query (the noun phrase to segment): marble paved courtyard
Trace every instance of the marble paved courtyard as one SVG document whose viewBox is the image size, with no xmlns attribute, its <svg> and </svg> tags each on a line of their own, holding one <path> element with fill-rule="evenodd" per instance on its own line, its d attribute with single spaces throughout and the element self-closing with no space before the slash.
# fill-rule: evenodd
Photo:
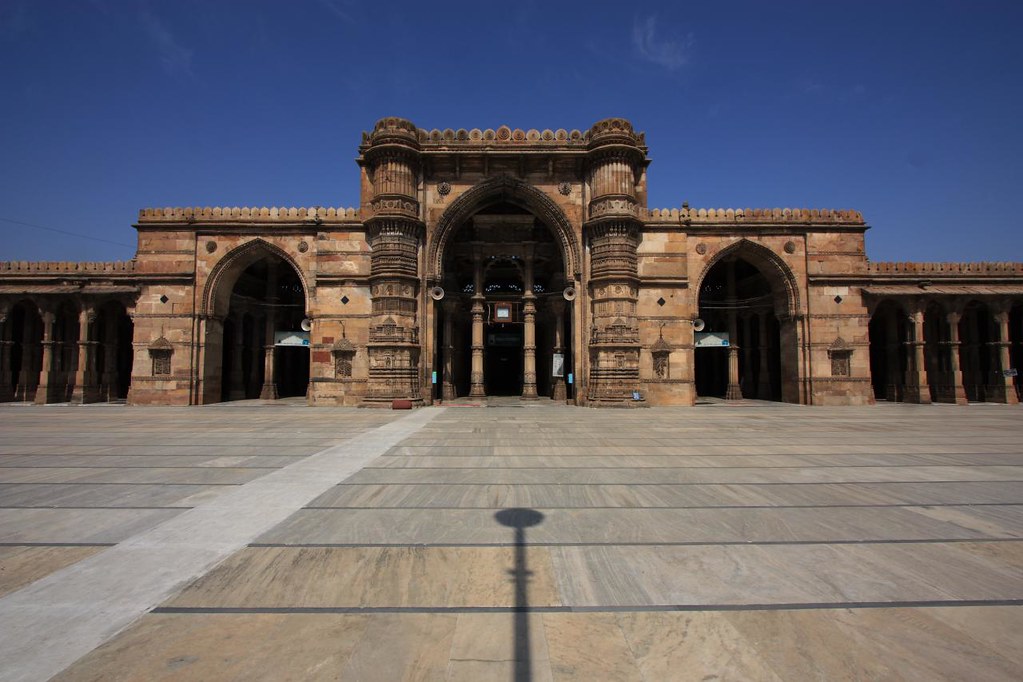
<svg viewBox="0 0 1023 682">
<path fill-rule="evenodd" d="M 192 408 L 0 406 L 0 680 L 509 680 L 1014 680 L 1023 675 L 1023 408 L 992 405 L 828 408 L 752 403 L 614 411 L 511 403 L 498 407 L 450 407 L 401 412 L 244 403 Z"/>
</svg>

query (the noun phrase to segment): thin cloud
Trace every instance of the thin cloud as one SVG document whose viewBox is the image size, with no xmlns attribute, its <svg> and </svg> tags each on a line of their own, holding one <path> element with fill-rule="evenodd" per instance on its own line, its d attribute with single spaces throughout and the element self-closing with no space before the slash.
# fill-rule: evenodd
<svg viewBox="0 0 1023 682">
<path fill-rule="evenodd" d="M 194 51 L 180 44 L 164 23 L 153 13 L 148 9 L 143 9 L 140 13 L 140 19 L 143 27 L 154 45 L 158 50 L 163 68 L 168 74 L 173 75 L 179 74 L 192 75 L 191 63 Z"/>
<path fill-rule="evenodd" d="M 638 16 L 634 21 L 632 35 L 633 48 L 637 55 L 644 60 L 672 71 L 678 70 L 689 63 L 689 54 L 695 38 L 691 32 L 682 37 L 665 39 L 659 39 L 657 33 L 657 18 L 654 14 L 641 20 Z"/>
<path fill-rule="evenodd" d="M 331 14 L 345 22 L 352 23 L 356 20 L 350 13 L 349 8 L 350 3 L 343 0 L 318 0 L 319 4 Z"/>
</svg>

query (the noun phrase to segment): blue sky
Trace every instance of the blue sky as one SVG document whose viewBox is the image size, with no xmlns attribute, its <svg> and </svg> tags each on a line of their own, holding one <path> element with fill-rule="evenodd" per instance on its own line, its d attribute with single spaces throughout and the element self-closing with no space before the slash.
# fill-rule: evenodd
<svg viewBox="0 0 1023 682">
<path fill-rule="evenodd" d="M 0 260 L 114 260 L 133 256 L 137 209 L 148 206 L 350 206 L 358 203 L 356 149 L 362 132 L 384 115 L 401 115 L 426 128 L 586 128 L 605 116 L 625 116 L 647 135 L 651 158 L 650 207 L 805 207 L 856 208 L 868 219 L 867 253 L 872 260 L 1023 260 L 1023 220 L 1017 207 L 1023 175 L 1023 65 L 1018 35 L 1023 22 L 1022 2 L 870 2 L 601 2 L 421 3 L 308 0 L 280 1 L 0 0 Z"/>
</svg>

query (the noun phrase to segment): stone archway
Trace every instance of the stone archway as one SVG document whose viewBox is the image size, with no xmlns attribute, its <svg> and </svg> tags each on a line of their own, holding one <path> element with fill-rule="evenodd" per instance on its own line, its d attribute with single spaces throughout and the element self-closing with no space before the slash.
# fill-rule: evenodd
<svg viewBox="0 0 1023 682">
<path fill-rule="evenodd" d="M 708 325 L 704 332 L 718 332 L 720 337 L 728 336 L 728 346 L 718 348 L 698 346 L 694 349 L 694 377 L 698 395 L 722 397 L 727 399 L 752 398 L 798 403 L 806 400 L 800 389 L 800 359 L 803 352 L 799 292 L 793 273 L 783 261 L 765 246 L 743 239 L 725 248 L 710 261 L 699 276 L 697 290 L 698 316 Z"/>
<path fill-rule="evenodd" d="M 288 336 L 302 337 L 300 325 L 309 308 L 309 289 L 304 272 L 287 253 L 264 240 L 255 239 L 228 253 L 212 270 L 203 291 L 200 313 L 200 366 L 195 402 L 206 403 L 251 398 L 274 399 L 280 397 L 306 394 L 310 375 L 309 346 L 294 346 L 275 338 L 276 332 L 294 332 Z"/>
<path fill-rule="evenodd" d="M 578 278 L 579 248 L 570 224 L 559 208 L 540 191 L 520 181 L 502 176 L 481 183 L 456 200 L 446 211 L 433 234 L 428 254 L 428 278 L 445 289 L 445 301 L 437 308 L 431 330 L 434 366 L 439 367 L 440 381 L 435 397 L 449 400 L 459 396 L 479 397 L 514 394 L 524 399 L 547 398 L 563 402 L 569 397 L 568 374 L 574 372 L 573 310 L 562 294 Z"/>
<path fill-rule="evenodd" d="M 480 182 L 454 200 L 444 212 L 432 234 L 428 250 L 427 267 L 427 279 L 432 282 L 441 280 L 443 276 L 445 249 L 456 231 L 473 215 L 488 205 L 507 203 L 517 206 L 534 215 L 552 231 L 561 247 L 566 272 L 573 280 L 578 280 L 581 272 L 582 254 L 580 244 L 571 224 L 561 209 L 543 192 L 525 182 L 509 176 L 501 175 Z"/>
</svg>

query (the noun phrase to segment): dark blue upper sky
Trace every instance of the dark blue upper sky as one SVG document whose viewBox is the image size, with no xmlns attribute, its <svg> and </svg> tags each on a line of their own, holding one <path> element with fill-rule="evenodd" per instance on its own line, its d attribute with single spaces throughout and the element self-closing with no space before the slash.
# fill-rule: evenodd
<svg viewBox="0 0 1023 682">
<path fill-rule="evenodd" d="M 866 239 L 871 260 L 1022 260 L 1023 248 L 1019 200 L 1023 166 L 1023 60 L 1020 49 L 1023 3 L 974 1 L 744 2 L 372 2 L 337 0 L 254 1 L 0 0 L 0 246 L 0 260 L 112 260 L 132 257 L 137 209 L 148 206 L 352 206 L 359 202 L 355 156 L 361 133 L 384 115 L 404 116 L 424 128 L 587 128 L 600 117 L 625 116 L 646 133 L 652 162 L 649 178 L 650 207 L 805 207 L 856 208 L 872 226 Z M 10 221 L 89 235 L 87 240 Z"/>
</svg>

